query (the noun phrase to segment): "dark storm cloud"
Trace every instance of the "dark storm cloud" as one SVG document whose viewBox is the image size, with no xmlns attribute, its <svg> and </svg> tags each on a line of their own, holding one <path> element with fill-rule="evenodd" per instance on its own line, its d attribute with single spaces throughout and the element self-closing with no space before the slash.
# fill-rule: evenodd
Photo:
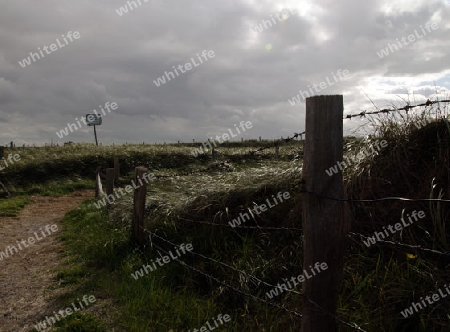
<svg viewBox="0 0 450 332">
<path fill-rule="evenodd" d="M 272 1 L 218 1 L 196 0 L 187 2 L 178 0 L 141 2 L 138 7 L 121 16 L 115 11 L 127 5 L 127 1 L 43 1 L 35 2 L 19 0 L 2 4 L 0 15 L 0 120 L 1 144 L 14 140 L 45 142 L 58 139 L 56 132 L 107 102 L 116 102 L 120 108 L 105 116 L 98 133 L 102 142 L 182 141 L 201 140 L 212 133 L 220 134 L 241 120 L 251 120 L 254 125 L 247 137 L 277 137 L 299 131 L 304 125 L 304 101 L 292 107 L 287 100 L 340 70 L 349 70 L 351 77 L 328 87 L 321 94 L 344 93 L 345 111 L 366 106 L 369 102 L 361 91 L 366 92 L 375 101 L 389 98 L 381 93 L 388 91 L 402 91 L 405 84 L 424 97 L 433 90 L 430 83 L 434 78 L 442 92 L 448 92 L 448 33 L 450 8 L 444 1 L 393 1 L 288 1 L 283 7 Z M 437 22 L 439 28 L 416 42 L 381 59 L 377 56 L 377 52 L 430 21 Z M 216 56 L 158 87 L 153 83 L 167 71 L 196 59 L 203 50 L 213 50 Z M 63 39 L 69 31 L 81 33 L 79 38 L 23 68 L 17 63 L 42 48 Z M 299 12 L 257 33 L 253 28 L 283 9 Z M 92 140 L 91 128 L 84 128 L 69 135 L 65 140 L 79 141 Z M 345 129 L 358 123 L 353 120 Z"/>
</svg>

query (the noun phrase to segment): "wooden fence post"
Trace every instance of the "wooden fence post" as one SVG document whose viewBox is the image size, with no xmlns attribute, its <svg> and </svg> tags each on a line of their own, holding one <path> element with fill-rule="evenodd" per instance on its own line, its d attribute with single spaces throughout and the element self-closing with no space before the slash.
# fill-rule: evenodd
<svg viewBox="0 0 450 332">
<path fill-rule="evenodd" d="M 311 268 L 317 263 L 326 263 L 328 268 L 319 272 L 315 270 L 316 274 L 310 278 L 306 279 L 303 285 L 303 298 L 301 331 L 305 332 L 320 331 L 338 331 L 337 321 L 331 316 L 326 314 L 319 306 L 335 316 L 339 290 L 343 275 L 345 236 L 350 230 L 350 223 L 347 203 L 323 198 L 311 193 L 303 193 L 303 219 L 304 249 L 303 268 L 311 275 Z M 344 190 L 342 178 L 342 172 L 330 176 L 324 171 L 335 165 L 338 161 L 342 161 L 343 153 L 343 95 L 328 95 L 310 97 L 306 99 L 306 138 L 304 146 L 303 178 L 305 190 L 329 197 L 344 198 Z"/>
<path fill-rule="evenodd" d="M 116 156 L 114 158 L 114 176 L 115 180 L 118 180 L 120 176 L 120 171 L 119 158 L 120 157 Z"/>
<path fill-rule="evenodd" d="M 3 159 L 4 157 L 4 146 L 0 146 L 0 159 Z"/>
<path fill-rule="evenodd" d="M 114 179 L 115 169 L 113 168 L 107 168 L 106 171 L 106 194 L 107 196 L 112 195 L 114 195 Z"/>
<path fill-rule="evenodd" d="M 135 240 L 140 247 L 144 246 L 146 242 L 145 240 L 144 225 L 145 209 L 146 199 L 147 185 L 147 181 L 142 181 L 142 185 L 137 187 L 134 192 L 134 204 L 133 227 L 133 232 Z M 136 167 L 135 172 L 135 178 L 134 182 L 136 185 L 139 183 L 139 179 L 142 179 L 144 174 L 147 172 L 147 168 L 141 167 Z"/>
</svg>

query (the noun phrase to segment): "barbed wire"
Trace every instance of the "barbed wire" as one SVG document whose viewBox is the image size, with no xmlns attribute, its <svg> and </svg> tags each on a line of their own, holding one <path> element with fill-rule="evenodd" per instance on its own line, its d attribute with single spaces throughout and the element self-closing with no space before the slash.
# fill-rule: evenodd
<svg viewBox="0 0 450 332">
<path fill-rule="evenodd" d="M 450 100 L 432 101 L 428 99 L 426 102 L 419 104 L 415 105 L 411 105 L 407 104 L 406 106 L 399 108 L 383 109 L 376 111 L 369 111 L 365 110 L 355 114 L 347 114 L 342 120 L 349 119 L 355 117 L 365 117 L 366 115 L 387 114 L 391 112 L 406 111 L 406 112 L 417 107 L 424 107 L 430 106 L 437 103 L 450 103 Z M 300 136 L 300 139 L 302 139 L 303 135 L 306 134 L 306 130 L 300 133 L 296 133 L 291 137 L 288 136 L 286 139 L 280 139 L 274 142 L 274 146 L 278 146 L 281 142 L 288 142 Z M 267 147 L 262 147 L 258 149 L 248 152 L 252 155 L 257 152 L 272 148 L 273 146 L 269 146 Z"/>
<path fill-rule="evenodd" d="M 397 241 L 379 240 L 377 238 L 376 242 L 392 245 L 396 247 L 401 247 L 407 249 L 415 250 L 427 253 L 430 253 L 439 255 L 444 256 L 448 258 L 450 258 L 450 251 L 445 253 L 437 250 L 425 248 L 419 245 L 416 246 L 402 243 Z M 361 241 L 366 240 L 373 239 L 373 237 L 371 238 L 358 233 L 349 232 L 348 236 L 353 239 L 357 238 Z"/>
<path fill-rule="evenodd" d="M 414 199 L 399 197 L 387 197 L 375 199 L 345 199 L 327 196 L 311 191 L 302 188 L 299 193 L 305 193 L 312 194 L 319 197 L 330 200 L 338 201 L 343 202 L 354 202 L 367 203 L 387 201 L 397 201 L 418 202 L 439 202 L 450 203 L 450 200 L 442 199 Z"/>
<path fill-rule="evenodd" d="M 432 101 L 431 102 L 429 99 L 425 102 L 420 104 L 415 105 L 411 105 L 407 104 L 407 105 L 401 108 L 387 109 L 383 109 L 376 111 L 367 111 L 365 110 L 355 114 L 350 114 L 346 115 L 343 119 L 350 119 L 357 116 L 361 117 L 365 117 L 367 115 L 372 115 L 384 113 L 389 114 L 387 113 L 393 112 L 404 111 L 408 112 L 412 109 L 417 107 L 430 106 L 437 103 L 450 103 L 450 100 Z"/>
<path fill-rule="evenodd" d="M 302 314 L 295 311 L 287 308 L 281 305 L 271 302 L 267 301 L 252 294 L 241 290 L 225 282 L 220 280 L 215 277 L 204 272 L 186 263 L 179 258 L 175 260 L 182 265 L 199 273 L 205 276 L 210 279 L 215 281 L 231 289 L 236 292 L 252 298 L 256 300 L 264 303 L 278 308 L 290 313 L 301 318 Z M 167 251 L 155 244 L 153 244 L 156 248 L 168 254 L 169 254 Z"/>
<path fill-rule="evenodd" d="M 296 231 L 302 231 L 302 228 L 297 228 L 281 227 L 261 226 L 235 226 L 233 227 L 228 224 L 220 224 L 208 222 L 190 220 L 182 217 L 178 217 L 178 218 L 188 222 L 195 223 L 204 224 L 214 226 L 228 227 L 233 229 L 235 228 L 248 229 L 269 230 L 277 230 Z"/>
<path fill-rule="evenodd" d="M 218 282 L 223 284 L 237 292 L 251 297 L 257 300 L 284 310 L 300 317 L 302 317 L 302 315 L 285 307 L 265 300 L 244 291 L 242 291 L 232 286 L 225 282 L 221 281 L 214 277 L 187 264 L 183 261 L 176 259 L 181 263 L 186 266 Z M 244 271 L 235 268 L 229 265 L 224 263 L 197 253 L 193 251 L 188 251 L 192 254 L 203 258 L 227 267 L 233 270 L 244 274 L 251 277 L 269 287 L 274 288 L 279 287 L 265 282 L 250 274 Z M 316 303 L 308 298 L 311 303 L 319 308 L 326 314 L 343 324 L 359 331 L 366 332 L 354 323 L 349 323 L 342 320 L 338 317 L 325 309 L 321 307 Z M 152 235 L 176 247 L 176 244 L 153 233 Z M 152 243 L 157 249 L 161 250 L 167 254 L 169 253 L 157 245 L 152 242 Z M 298 295 L 302 295 L 302 293 L 292 290 L 286 290 L 289 292 L 294 293 Z"/>
<path fill-rule="evenodd" d="M 278 286 L 270 284 L 260 279 L 253 275 L 246 272 L 247 271 L 240 270 L 234 267 L 220 261 L 214 259 L 195 252 L 192 249 L 189 253 L 203 258 L 204 259 L 208 260 L 226 267 L 243 274 L 254 279 L 255 280 L 271 288 L 277 288 Z M 170 241 L 159 236 L 152 232 L 151 236 L 154 236 L 174 246 L 176 246 L 176 244 L 175 244 Z M 286 291 L 299 295 L 303 294 L 294 290 L 288 290 Z"/>
<path fill-rule="evenodd" d="M 273 142 L 274 146 L 261 147 L 261 148 L 255 150 L 249 151 L 248 155 L 252 155 L 258 152 L 275 147 L 276 147 L 281 143 L 286 143 L 300 136 L 300 140 L 306 132 L 304 131 L 300 133 L 294 133 L 294 135 L 292 137 L 282 138 L 275 141 Z"/>
<path fill-rule="evenodd" d="M 440 202 L 449 203 L 450 200 L 442 199 L 415 199 L 399 197 L 387 197 L 375 199 L 345 199 L 327 196 L 311 191 L 302 188 L 299 192 L 304 193 L 312 194 L 325 199 L 343 202 L 349 202 L 366 203 L 392 201 L 419 202 Z M 295 316 L 302 317 L 301 313 L 295 311 L 263 299 L 245 291 L 241 290 L 202 271 L 194 267 L 179 259 L 176 259 L 180 264 L 204 276 L 221 284 L 238 293 L 258 301 L 285 311 Z M 389 109 L 383 109 L 371 112 L 365 111 L 355 114 L 348 114 L 343 119 L 351 119 L 358 116 L 363 118 L 367 115 L 388 114 L 391 112 L 408 111 L 417 107 L 427 107 L 437 103 L 448 103 L 450 100 L 434 101 L 427 100 L 425 103 L 414 105 L 407 105 L 401 108 Z M 225 267 L 245 276 L 250 280 L 256 280 L 258 286 L 261 284 L 275 289 L 279 286 L 272 285 L 245 271 L 236 268 L 225 263 L 190 250 L 189 252 L 193 255 L 197 256 L 214 263 Z M 185 218 L 179 218 L 187 222 L 202 224 L 206 225 L 246 229 L 298 231 L 302 231 L 302 228 L 272 227 L 248 226 L 238 225 L 234 227 L 226 224 L 218 224 L 210 222 L 189 220 Z M 403 248 L 450 257 L 450 252 L 445 253 L 440 251 L 406 244 L 397 241 L 379 240 L 377 242 Z M 342 320 L 337 316 L 323 308 L 307 296 L 308 301 L 327 315 L 331 317 L 340 323 L 359 331 L 367 332 L 354 323 L 349 323 Z M 229 161 L 222 161 L 203 169 L 171 175 L 156 175 L 157 178 L 169 178 L 173 177 L 191 175 L 209 171 L 213 168 L 226 164 Z M 250 156 L 258 152 L 276 147 L 283 143 L 288 142 L 298 137 L 302 138 L 306 131 L 300 133 L 296 133 L 291 137 L 284 138 L 274 141 L 272 146 L 263 147 L 249 152 Z M 370 238 L 358 233 L 349 233 L 348 236 L 355 240 L 369 239 Z M 176 246 L 174 243 L 156 234 L 155 232 L 151 233 L 144 229 L 153 236 L 171 245 Z M 165 250 L 156 244 L 151 240 L 152 246 L 165 253 L 170 254 Z M 302 293 L 290 289 L 286 291 L 302 296 Z"/>
</svg>

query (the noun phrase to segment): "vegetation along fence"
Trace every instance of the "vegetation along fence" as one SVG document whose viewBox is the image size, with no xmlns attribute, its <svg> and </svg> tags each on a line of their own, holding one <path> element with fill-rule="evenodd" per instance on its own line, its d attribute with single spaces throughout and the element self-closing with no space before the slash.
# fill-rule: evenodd
<svg viewBox="0 0 450 332">
<path fill-rule="evenodd" d="M 415 202 L 433 202 L 450 203 L 450 200 L 430 198 L 418 199 L 411 199 L 400 197 L 384 197 L 373 199 L 347 199 L 343 183 L 342 169 L 332 176 L 328 175 L 325 170 L 338 161 L 343 161 L 343 119 L 403 111 L 407 112 L 416 107 L 430 106 L 440 101 L 429 101 L 416 105 L 393 109 L 384 109 L 373 112 L 363 111 L 355 114 L 343 115 L 343 95 L 330 95 L 328 96 L 314 96 L 306 99 L 306 130 L 276 141 L 274 145 L 276 147 L 306 134 L 302 171 L 302 217 L 297 216 L 298 227 L 269 227 L 234 225 L 234 229 L 257 229 L 263 231 L 282 231 L 303 233 L 303 267 L 312 266 L 318 262 L 326 262 L 328 266 L 327 273 L 319 273 L 313 278 L 306 279 L 301 293 L 291 289 L 284 289 L 297 296 L 302 296 L 302 314 L 272 301 L 268 301 L 236 287 L 196 268 L 180 259 L 175 260 L 180 264 L 237 293 L 287 312 L 301 321 L 302 331 L 337 331 L 339 323 L 358 331 L 365 331 L 354 323 L 345 322 L 336 315 L 338 291 L 343 278 L 344 252 L 348 238 L 358 242 L 367 241 L 368 237 L 358 233 L 351 232 L 352 217 L 348 206 L 349 202 L 369 204 L 380 202 L 387 204 L 394 201 Z M 146 183 L 134 190 L 133 236 L 140 246 L 146 246 L 150 240 L 152 247 L 168 254 L 155 240 L 175 246 L 170 240 L 146 229 L 144 225 L 147 185 Z M 188 253 L 241 274 L 247 278 L 272 288 L 277 288 L 249 273 L 194 251 Z M 450 260 L 450 253 L 392 241 L 380 240 L 377 242 L 398 248 L 403 248 L 440 256 Z M 115 158 L 115 168 L 107 169 L 107 193 L 112 193 L 114 177 L 118 175 L 118 159 Z M 138 166 L 135 170 L 135 183 L 142 178 L 148 169 Z M 213 227 L 231 227 L 231 225 L 194 221 L 189 221 Z M 249 152 L 251 155 L 272 147 L 263 147 Z M 450 100 L 444 100 L 439 103 L 449 103 Z M 97 192 L 101 191 L 101 185 Z"/>
</svg>

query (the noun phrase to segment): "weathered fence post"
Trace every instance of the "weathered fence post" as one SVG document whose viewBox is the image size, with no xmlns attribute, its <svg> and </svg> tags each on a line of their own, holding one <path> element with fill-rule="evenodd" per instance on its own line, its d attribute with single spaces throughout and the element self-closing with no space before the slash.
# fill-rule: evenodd
<svg viewBox="0 0 450 332">
<path fill-rule="evenodd" d="M 3 159 L 4 157 L 4 146 L 0 146 L 0 159 Z"/>
<path fill-rule="evenodd" d="M 133 232 L 135 240 L 139 246 L 145 246 L 145 234 L 143 230 L 144 226 L 145 209 L 147 186 L 147 181 L 142 181 L 142 185 L 135 188 L 134 195 L 134 204 L 133 227 Z M 143 167 L 136 167 L 135 172 L 135 178 L 134 183 L 139 183 L 138 181 L 143 178 L 143 176 L 147 171 L 147 169 Z"/>
<path fill-rule="evenodd" d="M 347 203 L 339 201 L 327 199 L 318 195 L 343 199 L 344 195 L 342 172 L 330 176 L 324 171 L 343 159 L 343 95 L 329 95 L 327 96 L 314 96 L 306 99 L 306 140 L 304 146 L 304 157 L 302 178 L 304 182 L 304 190 L 319 194 L 303 193 L 303 217 L 304 251 L 303 268 L 312 276 L 311 268 L 317 263 L 326 263 L 327 269 L 314 270 L 315 275 L 305 280 L 303 287 L 303 298 L 301 332 L 322 331 L 338 331 L 337 321 L 329 314 L 335 315 L 339 290 L 343 275 L 345 237 L 350 229 L 350 223 Z"/>
<path fill-rule="evenodd" d="M 114 158 L 114 179 L 117 180 L 118 180 L 120 176 L 120 171 L 119 158 L 120 157 L 116 156 Z"/>
<path fill-rule="evenodd" d="M 107 196 L 112 195 L 114 195 L 114 179 L 115 169 L 113 168 L 107 168 L 106 171 L 106 194 Z"/>
</svg>

